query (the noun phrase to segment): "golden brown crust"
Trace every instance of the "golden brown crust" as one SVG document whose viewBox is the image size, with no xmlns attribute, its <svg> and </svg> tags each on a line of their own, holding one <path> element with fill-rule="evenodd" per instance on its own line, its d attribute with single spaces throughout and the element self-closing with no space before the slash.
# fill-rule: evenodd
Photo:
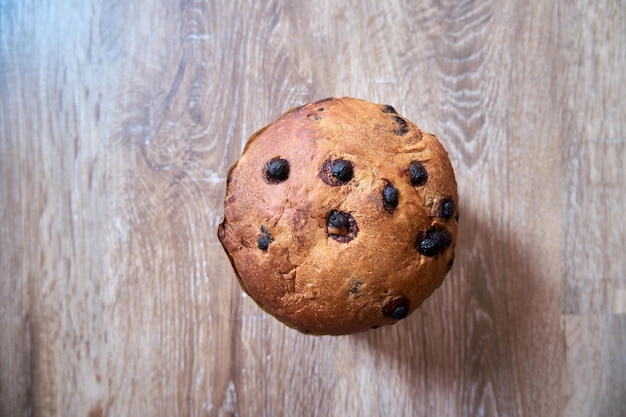
<svg viewBox="0 0 626 417">
<path fill-rule="evenodd" d="M 310 334 L 348 334 L 395 322 L 413 312 L 441 283 L 452 262 L 457 238 L 458 195 L 454 173 L 446 152 L 437 139 L 398 114 L 390 107 L 350 98 L 331 99 L 307 104 L 291 110 L 250 138 L 241 157 L 228 173 L 223 221 L 218 234 L 244 290 L 266 311 L 293 328 Z"/>
</svg>

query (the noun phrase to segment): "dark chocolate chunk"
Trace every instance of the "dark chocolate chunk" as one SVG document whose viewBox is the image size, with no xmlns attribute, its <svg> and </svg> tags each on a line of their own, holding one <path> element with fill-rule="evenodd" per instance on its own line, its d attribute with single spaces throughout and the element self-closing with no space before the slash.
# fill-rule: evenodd
<svg viewBox="0 0 626 417">
<path fill-rule="evenodd" d="M 316 110 L 319 112 L 321 112 L 325 110 L 323 107 L 321 107 Z"/>
<path fill-rule="evenodd" d="M 400 320 L 408 316 L 409 311 L 410 301 L 402 296 L 398 298 L 394 299 L 388 303 L 383 307 L 383 316 L 390 317 L 396 320 Z"/>
<path fill-rule="evenodd" d="M 353 177 L 354 171 L 353 164 L 351 161 L 343 159 L 329 160 L 324 164 L 320 172 L 320 177 L 326 185 L 336 186 L 343 185 L 350 181 Z"/>
<path fill-rule="evenodd" d="M 443 217 L 447 219 L 452 217 L 454 215 L 455 209 L 455 205 L 451 197 L 448 197 L 443 199 L 439 202 L 437 211 L 437 215 Z"/>
<path fill-rule="evenodd" d="M 439 249 L 437 244 L 434 239 L 430 238 L 426 238 L 422 239 L 419 245 L 419 252 L 426 256 L 434 256 L 438 253 Z"/>
<path fill-rule="evenodd" d="M 288 161 L 284 159 L 278 158 L 274 158 L 266 163 L 265 168 L 265 177 L 268 182 L 272 184 L 276 184 L 284 181 L 288 178 L 290 170 L 290 166 Z"/>
<path fill-rule="evenodd" d="M 260 231 L 259 237 L 257 243 L 260 250 L 267 251 L 269 247 L 269 246 L 274 240 L 269 231 L 265 227 L 261 226 Z"/>
<path fill-rule="evenodd" d="M 409 128 L 407 123 L 402 117 L 398 116 L 393 116 L 392 118 L 396 126 L 393 131 L 393 133 L 399 136 L 400 136 L 404 135 L 409 132 Z"/>
<path fill-rule="evenodd" d="M 348 290 L 349 294 L 354 296 L 357 295 L 359 291 L 361 286 L 363 285 L 363 281 L 359 280 L 355 280 L 351 285 L 349 289 Z"/>
<path fill-rule="evenodd" d="M 383 113 L 392 114 L 397 114 L 397 111 L 390 105 L 383 105 L 382 107 L 382 111 Z"/>
<path fill-rule="evenodd" d="M 341 243 L 346 243 L 353 239 L 358 234 L 358 227 L 356 221 L 352 215 L 348 213 L 333 210 L 329 212 L 327 219 L 327 232 L 328 236 Z"/>
<path fill-rule="evenodd" d="M 327 98 L 316 101 L 315 104 L 319 104 L 330 101 L 334 100 L 334 97 L 327 97 Z"/>
<path fill-rule="evenodd" d="M 408 314 L 408 307 L 404 305 L 400 306 L 398 306 L 394 311 L 391 316 L 395 319 L 398 320 L 405 318 Z"/>
<path fill-rule="evenodd" d="M 384 188 L 382 193 L 383 205 L 384 209 L 390 214 L 394 212 L 398 205 L 398 191 L 392 184 L 388 182 Z"/>
<path fill-rule="evenodd" d="M 431 239 L 434 241 L 440 252 L 445 251 L 450 245 L 452 241 L 452 238 L 449 232 L 445 228 L 440 230 L 436 231 L 431 235 Z"/>
<path fill-rule="evenodd" d="M 450 271 L 453 266 L 455 258 L 454 255 L 450 259 L 447 264 L 447 271 Z"/>
<path fill-rule="evenodd" d="M 333 162 L 331 170 L 332 176 L 336 178 L 340 182 L 344 183 L 350 181 L 353 176 L 353 165 L 351 161 L 345 160 L 337 160 Z"/>
<path fill-rule="evenodd" d="M 218 239 L 221 241 L 219 242 L 224 242 L 226 234 L 226 221 L 224 221 L 218 225 Z"/>
<path fill-rule="evenodd" d="M 414 186 L 420 186 L 424 185 L 427 181 L 428 177 L 428 172 L 420 161 L 414 161 L 410 163 L 411 184 Z"/>
<path fill-rule="evenodd" d="M 415 245 L 420 253 L 426 256 L 433 257 L 446 250 L 452 242 L 452 238 L 450 234 L 446 229 L 442 228 L 431 227 L 427 230 L 418 234 Z"/>
<path fill-rule="evenodd" d="M 342 233 L 340 234 L 347 234 L 348 226 L 348 219 L 345 213 L 339 212 L 331 212 L 328 218 L 328 223 L 329 227 L 332 227 L 336 229 L 340 229 L 342 231 L 336 234 Z"/>
</svg>

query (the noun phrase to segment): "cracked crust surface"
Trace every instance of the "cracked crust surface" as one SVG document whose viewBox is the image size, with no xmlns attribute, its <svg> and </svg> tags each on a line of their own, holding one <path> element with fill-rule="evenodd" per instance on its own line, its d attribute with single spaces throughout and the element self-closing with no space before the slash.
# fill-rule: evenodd
<svg viewBox="0 0 626 417">
<path fill-rule="evenodd" d="M 349 98 L 332 99 L 312 103 L 293 109 L 250 138 L 241 157 L 229 171 L 223 221 L 219 228 L 218 236 L 230 259 L 242 287 L 263 309 L 284 323 L 306 334 L 345 334 L 393 323 L 414 311 L 441 283 L 453 260 L 457 234 L 458 197 L 453 170 L 446 153 L 438 140 L 395 112 L 392 107 Z M 334 211 L 349 213 L 356 223 L 358 232 L 350 239 L 338 239 L 329 237 L 328 214 Z M 346 160 L 352 162 L 353 172 L 351 178 L 336 185 L 323 180 L 329 161 Z M 289 177 L 269 183 L 264 168 L 274 157 L 289 161 Z M 429 174 L 426 183 L 416 186 L 411 181 L 411 165 L 417 160 Z M 443 234 L 430 234 L 428 242 L 416 242 L 417 236 L 427 236 L 426 230 L 445 230 L 451 236 L 450 240 L 432 238 Z M 428 257 L 419 251 L 420 245 L 441 245 Z M 393 210 L 389 210 L 389 187 L 392 183 L 397 195 Z M 441 215 L 445 203 L 445 215 Z"/>
</svg>

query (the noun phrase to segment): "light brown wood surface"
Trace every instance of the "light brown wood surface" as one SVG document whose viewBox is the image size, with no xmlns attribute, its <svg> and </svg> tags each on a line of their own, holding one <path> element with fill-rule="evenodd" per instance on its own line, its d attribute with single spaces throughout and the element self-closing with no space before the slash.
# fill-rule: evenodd
<svg viewBox="0 0 626 417">
<path fill-rule="evenodd" d="M 335 1 L 93 1 L 56 2 L 0 0 L 0 416 L 626 416 L 626 7 L 623 1 Z M 393 326 L 346 337 L 310 337 L 284 327 L 244 296 L 217 239 L 227 168 L 236 160 L 249 136 L 291 107 L 328 96 L 351 96 L 393 105 L 403 115 L 441 138 L 456 169 L 461 201 L 460 237 L 455 265 L 443 285 L 415 314 Z"/>
</svg>

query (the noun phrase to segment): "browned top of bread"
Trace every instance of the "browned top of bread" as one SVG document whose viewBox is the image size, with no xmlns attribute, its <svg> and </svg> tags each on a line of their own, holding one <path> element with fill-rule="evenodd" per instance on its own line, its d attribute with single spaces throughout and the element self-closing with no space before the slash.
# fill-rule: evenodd
<svg viewBox="0 0 626 417">
<path fill-rule="evenodd" d="M 223 221 L 218 234 L 244 290 L 266 311 L 288 325 L 306 333 L 319 334 L 345 334 L 393 323 L 416 309 L 440 284 L 452 264 L 457 236 L 458 197 L 454 173 L 446 152 L 438 140 L 398 114 L 392 107 L 350 98 L 329 98 L 293 109 L 250 138 L 241 157 L 229 171 Z"/>
</svg>

